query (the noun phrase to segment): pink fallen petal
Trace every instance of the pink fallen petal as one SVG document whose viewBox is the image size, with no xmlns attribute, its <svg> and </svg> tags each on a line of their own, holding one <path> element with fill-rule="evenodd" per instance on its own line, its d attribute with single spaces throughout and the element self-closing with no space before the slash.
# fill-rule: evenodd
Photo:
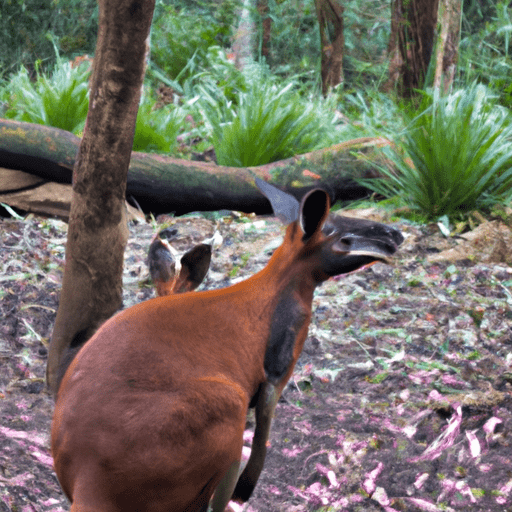
<svg viewBox="0 0 512 512">
<path fill-rule="evenodd" d="M 398 426 L 393 424 L 388 418 L 384 418 L 382 422 L 382 426 L 388 430 L 395 433 L 398 433 L 403 431 L 403 427 Z"/>
<path fill-rule="evenodd" d="M 476 430 L 472 430 L 474 431 L 466 431 L 466 436 L 468 439 L 469 443 L 469 447 L 471 455 L 474 458 L 480 456 L 481 452 L 481 448 L 480 443 L 478 439 L 475 434 Z"/>
<path fill-rule="evenodd" d="M 362 495 L 358 493 L 357 494 L 353 494 L 349 496 L 349 499 L 351 503 L 361 503 L 363 500 L 364 499 Z"/>
<path fill-rule="evenodd" d="M 6 427 L 0 426 L 0 433 L 9 438 L 28 440 L 29 441 L 40 446 L 46 446 L 47 440 L 37 432 L 18 431 Z"/>
<path fill-rule="evenodd" d="M 442 502 L 448 499 L 455 493 L 456 487 L 456 482 L 453 480 L 445 478 L 440 483 L 443 490 L 437 498 L 437 503 Z"/>
<path fill-rule="evenodd" d="M 30 452 L 33 457 L 40 462 L 49 466 L 53 466 L 53 457 L 47 454 L 41 452 L 37 450 Z"/>
<path fill-rule="evenodd" d="M 327 474 L 327 478 L 329 481 L 331 487 L 338 487 L 338 483 L 336 477 L 336 476 L 333 470 L 329 470 Z"/>
<path fill-rule="evenodd" d="M 467 482 L 463 481 L 458 481 L 455 486 L 457 490 L 461 495 L 466 496 L 470 499 L 471 503 L 476 503 L 476 500 Z"/>
<path fill-rule="evenodd" d="M 501 422 L 503 421 L 496 417 L 492 417 L 484 424 L 483 429 L 486 433 L 487 437 L 492 435 L 493 434 L 495 429 L 498 424 L 503 423 Z"/>
<path fill-rule="evenodd" d="M 510 480 L 500 488 L 499 491 L 503 496 L 500 497 L 508 497 L 509 494 L 512 489 L 512 480 Z"/>
<path fill-rule="evenodd" d="M 371 496 L 372 500 L 376 501 L 382 506 L 388 506 L 391 502 L 387 495 L 387 494 L 384 488 L 380 487 L 376 487 L 375 490 Z"/>
<path fill-rule="evenodd" d="M 54 498 L 48 498 L 50 499 L 40 501 L 40 504 L 47 507 L 55 505 L 60 501 Z"/>
<path fill-rule="evenodd" d="M 34 475 L 31 473 L 27 472 L 25 473 L 16 475 L 10 478 L 5 478 L 1 476 L 0 475 L 0 480 L 1 482 L 5 482 L 10 485 L 15 486 L 25 487 L 27 486 L 26 482 L 30 480 L 34 479 Z"/>
<path fill-rule="evenodd" d="M 317 471 L 328 479 L 331 487 L 337 487 L 338 485 L 334 471 L 319 463 L 317 463 L 316 466 Z"/>
<path fill-rule="evenodd" d="M 404 501 L 411 503 L 421 510 L 428 512 L 445 512 L 447 508 L 440 508 L 434 504 L 426 500 L 418 498 L 404 498 Z"/>
<path fill-rule="evenodd" d="M 303 452 L 303 449 L 297 447 L 293 449 L 288 449 L 284 448 L 282 451 L 282 452 L 285 456 L 289 458 L 293 458 Z"/>
<path fill-rule="evenodd" d="M 434 400 L 442 401 L 447 399 L 440 393 L 436 390 L 432 390 L 428 395 L 429 399 Z"/>
<path fill-rule="evenodd" d="M 410 397 L 410 393 L 409 389 L 406 388 L 401 391 L 399 395 L 400 399 L 404 401 L 408 401 L 409 397 Z"/>
<path fill-rule="evenodd" d="M 430 475 L 428 474 L 430 473 L 422 473 L 417 476 L 416 480 L 413 485 L 417 488 L 416 489 L 420 490 L 423 485 L 428 479 Z"/>
<path fill-rule="evenodd" d="M 366 479 L 362 485 L 363 488 L 367 494 L 372 495 L 375 490 L 376 486 L 375 482 L 378 477 L 382 471 L 384 466 L 382 462 L 379 462 L 376 468 L 370 472 L 366 474 Z"/>
<path fill-rule="evenodd" d="M 410 439 L 416 434 L 417 429 L 415 426 L 411 425 L 406 425 L 402 430 L 403 434 Z"/>
<path fill-rule="evenodd" d="M 455 412 L 450 419 L 446 428 L 425 450 L 422 455 L 409 459 L 410 462 L 417 462 L 421 460 L 433 460 L 439 457 L 444 451 L 452 446 L 460 431 L 460 427 L 462 422 L 462 410 L 460 405 L 455 406 Z"/>
</svg>

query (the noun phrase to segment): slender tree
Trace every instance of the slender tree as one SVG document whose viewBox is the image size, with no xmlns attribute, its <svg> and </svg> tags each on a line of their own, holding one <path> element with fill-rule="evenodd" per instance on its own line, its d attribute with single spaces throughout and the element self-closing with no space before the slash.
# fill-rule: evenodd
<svg viewBox="0 0 512 512">
<path fill-rule="evenodd" d="M 144 74 L 147 45 L 155 0 L 99 0 L 99 29 L 90 88 L 90 104 L 85 128 L 73 172 L 73 190 L 66 249 L 66 261 L 61 296 L 55 325 L 51 340 L 47 371 L 47 380 L 51 390 L 56 391 L 58 371 L 63 355 L 69 347 L 88 339 L 100 325 L 122 306 L 122 279 L 123 257 L 128 234 L 125 216 L 125 192 L 136 119 Z"/>
<path fill-rule="evenodd" d="M 323 94 L 327 93 L 329 89 L 339 84 L 343 81 L 343 55 L 344 51 L 343 16 L 344 9 L 339 0 L 315 0 L 315 4 L 320 33 L 321 55 L 321 67 L 322 89 Z"/>
<path fill-rule="evenodd" d="M 462 8 L 462 0 L 440 0 L 438 12 L 438 25 L 439 28 L 436 51 L 436 66 L 433 85 L 437 88 L 441 88 L 444 93 L 448 92 L 453 82 L 458 60 L 458 49 L 460 38 L 460 27 Z"/>
<path fill-rule="evenodd" d="M 261 56 L 268 60 L 270 56 L 270 41 L 271 35 L 272 19 L 270 15 L 269 10 L 268 0 L 257 0 L 257 10 L 261 20 Z"/>
<path fill-rule="evenodd" d="M 235 56 L 235 64 L 237 68 L 241 70 L 248 64 L 253 61 L 253 52 L 255 47 L 256 27 L 252 14 L 254 11 L 254 0 L 244 0 L 240 13 L 239 22 L 237 29 L 234 36 L 233 47 L 233 52 Z"/>
</svg>

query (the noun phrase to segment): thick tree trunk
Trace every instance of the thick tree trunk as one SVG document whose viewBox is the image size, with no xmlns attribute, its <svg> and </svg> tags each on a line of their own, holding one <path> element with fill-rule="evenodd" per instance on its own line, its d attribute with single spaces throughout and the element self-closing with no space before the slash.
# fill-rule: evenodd
<svg viewBox="0 0 512 512">
<path fill-rule="evenodd" d="M 389 78 L 387 89 L 395 88 L 404 96 L 412 96 L 415 90 L 423 87 L 434 48 L 438 6 L 438 0 L 392 0 L 392 18 L 390 39 L 388 49 L 390 57 Z"/>
<path fill-rule="evenodd" d="M 148 37 L 154 8 L 154 0 L 100 0 L 98 37 L 91 80 L 90 105 L 83 137 L 73 171 L 73 189 L 66 250 L 66 262 L 59 307 L 50 346 L 47 373 L 47 380 L 51 390 L 56 391 L 59 365 L 66 349 L 76 341 L 89 338 L 99 325 L 122 306 L 122 279 L 123 257 L 128 234 L 126 223 L 124 202 L 127 176 L 144 71 Z"/>
<path fill-rule="evenodd" d="M 333 147 L 294 157 L 286 160 L 248 169 L 218 166 L 212 163 L 187 161 L 154 154 L 132 153 L 126 193 L 128 199 L 133 198 L 146 212 L 183 214 L 192 211 L 203 211 L 225 209 L 262 213 L 270 212 L 268 203 L 254 185 L 253 176 L 264 178 L 294 194 L 296 187 L 319 184 L 329 189 L 336 200 L 349 200 L 363 197 L 367 191 L 353 182 L 355 178 L 374 176 L 375 149 L 389 142 L 384 138 L 363 138 L 338 144 Z M 72 170 L 80 139 L 68 132 L 43 126 L 0 119 L 0 167 L 24 171 L 50 182 L 71 183 Z M 9 195 L 23 193 L 20 198 L 26 205 L 27 189 L 36 187 L 38 182 L 21 181 L 19 186 L 13 185 L 11 175 L 0 173 L 0 200 L 9 204 Z M 53 204 L 62 209 L 52 191 L 49 207 Z M 315 174 L 320 176 L 320 180 L 314 179 Z"/>
<path fill-rule="evenodd" d="M 460 26 L 462 6 L 462 0 L 440 0 L 438 14 L 438 26 L 440 30 L 438 35 L 436 53 L 436 67 L 434 79 L 434 88 L 441 88 L 444 93 L 448 92 L 453 84 L 458 58 L 458 49 L 460 37 Z"/>
<path fill-rule="evenodd" d="M 325 96 L 329 89 L 338 85 L 343 81 L 343 52 L 344 54 L 343 14 L 344 10 L 339 0 L 315 0 L 315 4 L 320 33 L 321 55 L 321 67 L 322 91 Z"/>
</svg>

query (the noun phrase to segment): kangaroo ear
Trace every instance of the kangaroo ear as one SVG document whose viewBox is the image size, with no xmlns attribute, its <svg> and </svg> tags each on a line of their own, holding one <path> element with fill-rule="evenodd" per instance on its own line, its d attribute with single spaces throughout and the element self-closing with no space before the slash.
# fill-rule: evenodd
<svg viewBox="0 0 512 512">
<path fill-rule="evenodd" d="M 294 197 L 286 193 L 258 178 L 255 178 L 255 182 L 260 190 L 267 198 L 270 202 L 275 216 L 285 224 L 289 224 L 297 220 L 299 216 L 300 204 Z"/>
<path fill-rule="evenodd" d="M 212 251 L 211 245 L 201 243 L 197 245 L 182 256 L 181 261 L 181 269 L 176 281 L 174 288 L 174 293 L 183 293 L 193 290 L 199 286 L 205 277 L 208 271 L 210 263 Z"/>
<path fill-rule="evenodd" d="M 300 222 L 304 235 L 303 239 L 306 240 L 310 238 L 313 234 L 319 230 L 321 230 L 329 214 L 330 204 L 330 200 L 328 194 L 324 191 L 320 189 L 314 189 L 304 196 L 300 205 Z"/>
</svg>

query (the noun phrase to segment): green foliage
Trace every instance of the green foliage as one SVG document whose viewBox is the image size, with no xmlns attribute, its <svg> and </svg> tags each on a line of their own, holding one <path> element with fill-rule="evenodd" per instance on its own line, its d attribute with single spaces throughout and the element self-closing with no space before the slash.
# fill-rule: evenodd
<svg viewBox="0 0 512 512">
<path fill-rule="evenodd" d="M 362 86 L 376 87 L 388 78 L 388 60 L 383 58 L 386 54 L 389 42 L 390 28 L 390 4 L 381 0 L 349 0 L 343 2 L 344 14 L 345 53 L 344 58 L 344 75 L 347 88 L 356 90 Z"/>
<path fill-rule="evenodd" d="M 404 134 L 395 140 L 395 149 L 389 147 L 384 151 L 396 170 L 381 169 L 388 179 L 369 180 L 364 183 L 374 190 L 387 196 L 398 196 L 404 204 L 425 214 L 428 218 L 433 219 L 446 215 L 450 218 L 461 218 L 476 209 L 485 210 L 500 201 L 506 202 L 512 200 L 512 126 L 509 112 L 495 105 L 495 98 L 484 86 L 474 84 L 469 88 L 458 91 L 447 97 L 441 97 L 438 91 L 426 94 L 419 115 L 413 118 Z"/>
<path fill-rule="evenodd" d="M 306 2 L 298 0 L 283 1 L 275 0 L 269 0 L 269 14 L 272 20 L 270 43 L 270 54 L 268 64 L 272 67 L 275 74 L 286 76 L 300 74 L 304 74 L 314 81 L 318 79 L 311 74 L 319 69 L 320 47 L 320 39 L 314 2 Z M 261 48 L 261 24 L 259 28 L 258 48 Z M 259 21 L 259 15 L 254 17 Z"/>
<path fill-rule="evenodd" d="M 246 92 L 240 93 L 237 108 L 221 110 L 210 108 L 206 115 L 213 128 L 212 137 L 218 164 L 242 167 L 260 165 L 310 151 L 328 144 L 334 127 L 332 116 L 321 115 L 321 102 L 307 101 L 291 90 L 292 83 L 282 88 L 269 81 L 261 83 L 256 81 Z"/>
<path fill-rule="evenodd" d="M 31 81 L 27 70 L 23 67 L 2 90 L 0 97 L 6 104 L 3 115 L 8 118 L 59 128 L 80 135 L 84 127 L 88 109 L 88 79 L 90 72 L 87 62 L 76 68 L 72 68 L 69 62 L 59 60 L 50 77 L 36 69 L 36 81 Z M 186 114 L 186 109 L 171 105 L 158 109 L 154 108 L 154 100 L 147 98 L 139 108 L 134 139 L 134 151 L 171 153 L 176 146 L 176 140 Z"/>
<path fill-rule="evenodd" d="M 258 65 L 248 66 L 243 74 L 235 67 L 233 62 L 227 58 L 226 53 L 219 46 L 213 46 L 208 49 L 207 56 L 208 66 L 200 70 L 192 77 L 185 81 L 182 91 L 184 95 L 191 97 L 197 95 L 201 96 L 205 95 L 210 98 L 210 102 L 215 101 L 216 103 L 227 104 L 236 103 L 238 100 L 238 93 L 246 91 L 252 75 L 260 76 L 264 68 Z"/>
<path fill-rule="evenodd" d="M 338 108 L 347 120 L 350 120 L 343 129 L 344 138 L 348 139 L 369 136 L 381 136 L 393 138 L 394 134 L 401 132 L 404 127 L 404 122 L 399 107 L 393 97 L 384 94 L 377 91 L 368 90 L 365 94 L 359 91 L 351 94 L 342 94 Z"/>
<path fill-rule="evenodd" d="M 155 110 L 153 101 L 145 100 L 139 107 L 134 138 L 133 151 L 168 153 L 172 153 L 176 146 L 177 142 L 177 138 L 185 116 L 184 111 L 173 105 L 169 105 L 160 109 Z"/>
<path fill-rule="evenodd" d="M 500 103 L 512 108 L 512 85 L 510 79 L 512 72 L 512 9 L 507 2 L 490 2 L 486 6 L 474 1 L 464 8 L 466 14 L 464 18 L 463 33 L 459 49 L 460 82 L 467 84 L 476 80 L 493 88 L 500 97 Z"/>
<path fill-rule="evenodd" d="M 9 118 L 63 129 L 77 134 L 83 129 L 88 109 L 88 77 L 90 73 L 87 62 L 73 69 L 70 63 L 65 61 L 59 61 L 50 77 L 36 68 L 36 81 L 31 81 L 28 71 L 24 68 L 11 78 L 2 95 L 7 101 L 7 108 L 4 115 Z"/>
<path fill-rule="evenodd" d="M 7 73 L 13 72 L 23 66 L 30 70 L 35 62 L 42 62 L 44 68 L 51 69 L 55 63 L 55 55 L 53 41 L 57 41 L 61 53 L 69 56 L 77 54 L 92 53 L 95 47 L 97 28 L 97 0 L 3 0 L 1 5 L 0 24 L 0 69 L 5 77 Z"/>
<path fill-rule="evenodd" d="M 208 66 L 208 49 L 212 46 L 227 44 L 230 34 L 230 24 L 233 20 L 233 15 L 229 16 L 229 8 L 234 9 L 234 3 L 222 3 L 225 8 L 216 10 L 212 9 L 210 14 L 205 10 L 196 10 L 192 11 L 188 8 L 178 9 L 173 6 L 165 6 L 163 14 L 155 19 L 152 31 L 152 46 L 151 59 L 162 71 L 172 79 L 181 83 L 187 78 Z"/>
</svg>

